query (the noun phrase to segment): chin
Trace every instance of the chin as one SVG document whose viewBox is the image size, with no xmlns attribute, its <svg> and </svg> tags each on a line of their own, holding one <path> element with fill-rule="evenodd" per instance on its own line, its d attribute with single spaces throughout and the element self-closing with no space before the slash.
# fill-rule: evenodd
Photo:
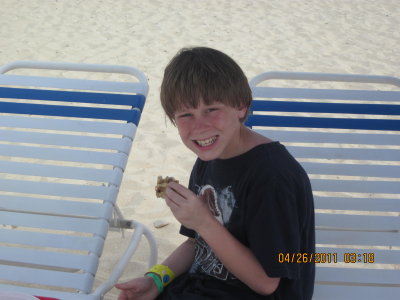
<svg viewBox="0 0 400 300">
<path fill-rule="evenodd" d="M 220 158 L 219 157 L 219 155 L 210 153 L 200 153 L 198 151 L 194 153 L 196 153 L 196 154 L 201 160 L 206 161 L 210 161 L 216 159 Z"/>
</svg>

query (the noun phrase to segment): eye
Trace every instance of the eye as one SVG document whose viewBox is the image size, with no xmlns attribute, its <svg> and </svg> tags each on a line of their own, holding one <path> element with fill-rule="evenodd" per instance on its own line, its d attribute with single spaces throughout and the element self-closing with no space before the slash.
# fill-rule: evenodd
<svg viewBox="0 0 400 300">
<path fill-rule="evenodd" d="M 177 118 L 182 119 L 183 118 L 187 118 L 192 116 L 192 114 L 188 113 L 181 113 L 183 114 L 179 114 L 178 113 Z"/>
<path fill-rule="evenodd" d="M 218 110 L 218 108 L 212 107 L 213 108 L 209 108 L 208 107 L 207 112 L 213 112 Z"/>
</svg>

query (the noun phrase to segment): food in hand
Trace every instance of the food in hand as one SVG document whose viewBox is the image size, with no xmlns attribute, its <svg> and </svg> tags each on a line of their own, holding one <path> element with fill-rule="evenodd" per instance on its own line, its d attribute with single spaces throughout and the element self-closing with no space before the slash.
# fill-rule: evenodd
<svg viewBox="0 0 400 300">
<path fill-rule="evenodd" d="M 168 183 L 173 182 L 179 183 L 179 181 L 175 179 L 173 178 L 175 177 L 168 177 L 162 178 L 162 176 L 158 176 L 157 181 L 157 185 L 155 186 L 156 196 L 159 198 L 165 198 L 165 191 L 168 185 Z"/>
</svg>

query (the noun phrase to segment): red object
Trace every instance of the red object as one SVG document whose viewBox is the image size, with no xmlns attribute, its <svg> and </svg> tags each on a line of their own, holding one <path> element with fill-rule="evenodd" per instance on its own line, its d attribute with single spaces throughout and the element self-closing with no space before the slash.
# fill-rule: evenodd
<svg viewBox="0 0 400 300">
<path fill-rule="evenodd" d="M 60 299 L 48 297 L 34 296 L 37 298 L 41 300 L 58 300 Z"/>
</svg>

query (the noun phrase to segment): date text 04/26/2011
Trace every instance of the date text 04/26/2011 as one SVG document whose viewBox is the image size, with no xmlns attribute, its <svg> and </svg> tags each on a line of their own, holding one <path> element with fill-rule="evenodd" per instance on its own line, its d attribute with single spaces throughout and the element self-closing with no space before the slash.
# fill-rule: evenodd
<svg viewBox="0 0 400 300">
<path fill-rule="evenodd" d="M 279 263 L 336 263 L 340 262 L 349 263 L 375 263 L 375 254 L 372 252 L 359 253 L 351 252 L 346 253 L 326 252 L 322 252 L 318 253 L 279 253 L 277 258 Z"/>
</svg>

